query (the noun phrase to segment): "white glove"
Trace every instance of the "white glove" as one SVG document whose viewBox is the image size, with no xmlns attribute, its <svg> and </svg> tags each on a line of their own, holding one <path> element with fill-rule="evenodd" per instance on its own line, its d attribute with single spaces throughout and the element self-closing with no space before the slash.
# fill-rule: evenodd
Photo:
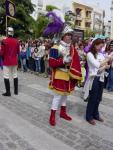
<svg viewBox="0 0 113 150">
<path fill-rule="evenodd" d="M 72 57 L 70 56 L 65 56 L 63 60 L 64 63 L 70 63 L 72 61 Z"/>
</svg>

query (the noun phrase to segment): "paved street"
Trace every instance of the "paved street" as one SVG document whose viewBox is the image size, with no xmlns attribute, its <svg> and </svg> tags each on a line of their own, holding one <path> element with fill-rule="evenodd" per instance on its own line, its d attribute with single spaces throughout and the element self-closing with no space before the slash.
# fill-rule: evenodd
<svg viewBox="0 0 113 150">
<path fill-rule="evenodd" d="M 1 94 L 4 90 L 3 78 L 2 77 L 2 73 L 0 70 L 0 150 L 113 150 L 113 97 L 112 93 L 105 92 L 104 95 L 103 101 L 100 107 L 101 115 L 104 117 L 105 121 L 104 123 L 97 122 L 97 126 L 92 126 L 87 123 L 84 118 L 85 115 L 86 105 L 80 97 L 80 93 L 79 90 L 75 91 L 72 96 L 69 97 L 68 104 L 69 108 L 69 112 L 73 118 L 73 120 L 71 123 L 59 118 L 57 114 L 57 127 L 51 127 L 48 122 L 50 111 L 50 107 L 52 100 L 52 92 L 48 88 L 48 80 L 44 78 L 28 73 L 19 73 L 19 95 L 14 97 L 13 92 L 13 83 L 11 84 L 12 96 L 13 97 L 7 98 L 2 97 Z"/>
</svg>

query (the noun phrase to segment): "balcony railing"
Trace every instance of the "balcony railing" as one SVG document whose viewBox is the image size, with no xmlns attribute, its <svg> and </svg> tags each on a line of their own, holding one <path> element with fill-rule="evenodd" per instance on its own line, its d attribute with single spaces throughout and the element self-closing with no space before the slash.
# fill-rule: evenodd
<svg viewBox="0 0 113 150">
<path fill-rule="evenodd" d="M 76 15 L 76 20 L 80 20 L 81 22 L 82 18 L 82 15 Z"/>
<path fill-rule="evenodd" d="M 89 16 L 86 15 L 86 17 L 87 19 L 91 19 L 91 15 L 87 15 Z"/>
<path fill-rule="evenodd" d="M 90 23 L 92 23 L 92 19 L 90 18 L 85 18 L 85 22 Z"/>
</svg>

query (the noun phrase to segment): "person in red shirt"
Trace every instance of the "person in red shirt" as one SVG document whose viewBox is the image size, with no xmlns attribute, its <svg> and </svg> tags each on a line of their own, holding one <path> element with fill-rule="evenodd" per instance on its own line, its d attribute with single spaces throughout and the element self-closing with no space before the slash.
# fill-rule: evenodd
<svg viewBox="0 0 113 150">
<path fill-rule="evenodd" d="M 19 46 L 20 48 L 19 43 L 19 41 L 17 39 L 13 38 L 14 32 L 13 28 L 9 27 L 8 27 L 7 31 L 8 37 L 2 41 L 0 55 L 2 56 L 3 60 L 3 66 L 4 80 L 6 91 L 7 92 L 1 95 L 6 96 L 11 96 L 10 87 L 10 80 L 9 82 L 10 72 L 13 77 L 14 81 L 14 94 L 17 95 L 18 95 L 18 83 L 17 70 L 18 60 L 19 50 L 20 52 Z"/>
</svg>

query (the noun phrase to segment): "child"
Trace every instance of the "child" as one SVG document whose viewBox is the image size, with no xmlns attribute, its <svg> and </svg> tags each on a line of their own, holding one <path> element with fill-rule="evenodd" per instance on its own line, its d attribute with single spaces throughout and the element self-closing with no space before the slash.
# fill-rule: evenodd
<svg viewBox="0 0 113 150">
<path fill-rule="evenodd" d="M 80 43 L 79 46 L 78 52 L 80 59 L 81 68 L 82 74 L 82 80 L 79 86 L 83 87 L 85 80 L 86 70 L 85 69 L 86 57 L 86 53 L 84 51 L 84 47 L 82 43 Z"/>
<path fill-rule="evenodd" d="M 22 44 L 21 47 L 20 55 L 21 67 L 24 72 L 28 71 L 27 70 L 26 59 L 27 61 L 26 49 L 24 44 Z"/>
<path fill-rule="evenodd" d="M 38 55 L 38 49 L 36 48 L 35 47 L 33 55 L 35 62 L 35 66 L 36 70 L 35 71 L 39 73 L 40 73 L 41 68 L 40 67 L 40 59 Z"/>
</svg>

